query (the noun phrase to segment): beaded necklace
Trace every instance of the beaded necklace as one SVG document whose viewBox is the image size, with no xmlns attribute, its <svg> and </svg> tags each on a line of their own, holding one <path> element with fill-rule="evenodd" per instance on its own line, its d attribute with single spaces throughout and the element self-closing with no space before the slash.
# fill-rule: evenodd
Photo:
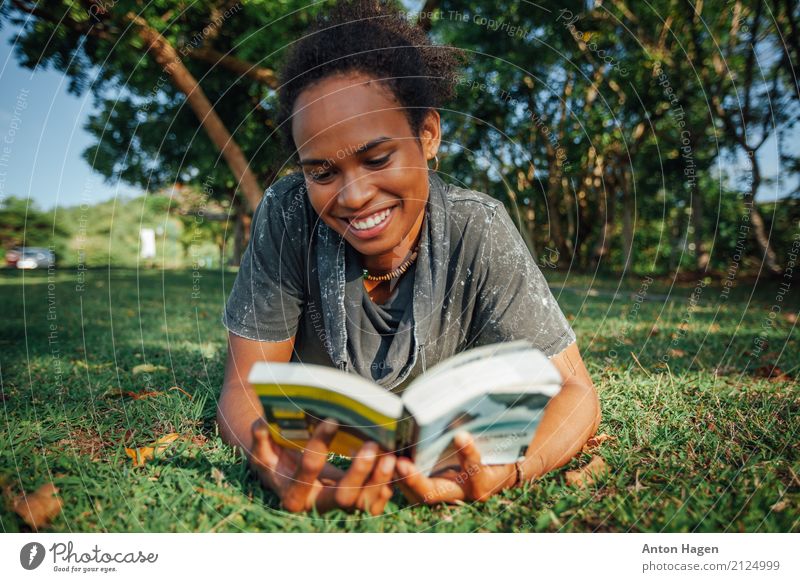
<svg viewBox="0 0 800 582">
<path fill-rule="evenodd" d="M 398 278 L 410 267 L 417 258 L 419 245 L 417 245 L 409 254 L 402 264 L 395 269 L 387 273 L 380 275 L 371 275 L 366 268 L 362 270 L 362 278 L 366 280 L 383 282 Z"/>
</svg>

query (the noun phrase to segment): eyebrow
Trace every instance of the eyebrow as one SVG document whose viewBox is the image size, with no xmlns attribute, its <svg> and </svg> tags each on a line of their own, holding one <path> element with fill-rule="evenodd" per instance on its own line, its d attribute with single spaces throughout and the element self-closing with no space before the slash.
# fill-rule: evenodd
<svg viewBox="0 0 800 582">
<path fill-rule="evenodd" d="M 354 149 L 352 153 L 355 154 L 360 154 L 368 151 L 388 141 L 395 139 L 387 136 L 382 136 L 372 140 Z M 312 165 L 323 165 L 332 163 L 333 159 L 306 159 L 298 161 L 301 166 Z"/>
</svg>

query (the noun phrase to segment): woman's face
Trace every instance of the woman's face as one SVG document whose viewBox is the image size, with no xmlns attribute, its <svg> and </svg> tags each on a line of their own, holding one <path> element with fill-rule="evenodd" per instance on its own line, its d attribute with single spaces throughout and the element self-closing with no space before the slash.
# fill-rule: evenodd
<svg viewBox="0 0 800 582">
<path fill-rule="evenodd" d="M 326 78 L 303 91 L 293 105 L 292 132 L 304 173 L 311 204 L 324 222 L 343 236 L 361 254 L 367 256 L 389 255 L 397 247 L 411 243 L 419 230 L 428 198 L 428 160 L 436 153 L 439 143 L 439 116 L 434 110 L 429 113 L 418 138 L 413 134 L 404 110 L 387 88 L 365 74 L 354 73 Z"/>
</svg>

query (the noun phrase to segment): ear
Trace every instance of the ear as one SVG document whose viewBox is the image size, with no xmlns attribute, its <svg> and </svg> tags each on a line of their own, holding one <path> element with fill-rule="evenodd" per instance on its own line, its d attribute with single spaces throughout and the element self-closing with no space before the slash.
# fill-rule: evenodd
<svg viewBox="0 0 800 582">
<path fill-rule="evenodd" d="M 430 109 L 424 119 L 420 131 L 420 141 L 423 153 L 427 160 L 433 159 L 437 153 L 441 142 L 441 124 L 439 112 L 434 109 Z"/>
</svg>

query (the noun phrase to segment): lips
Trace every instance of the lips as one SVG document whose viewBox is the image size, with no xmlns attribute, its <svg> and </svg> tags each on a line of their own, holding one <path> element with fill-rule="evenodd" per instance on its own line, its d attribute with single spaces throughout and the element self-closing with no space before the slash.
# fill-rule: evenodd
<svg viewBox="0 0 800 582">
<path fill-rule="evenodd" d="M 350 224 L 352 227 L 358 230 L 365 230 L 369 228 L 372 228 L 381 223 L 389 216 L 391 209 L 386 207 L 385 209 L 378 211 L 363 218 L 351 219 Z"/>
<path fill-rule="evenodd" d="M 362 239 L 373 238 L 383 231 L 391 221 L 395 213 L 396 205 L 367 214 L 363 214 L 358 217 L 347 218 L 343 219 L 347 226 L 347 230 L 355 236 Z"/>
</svg>

